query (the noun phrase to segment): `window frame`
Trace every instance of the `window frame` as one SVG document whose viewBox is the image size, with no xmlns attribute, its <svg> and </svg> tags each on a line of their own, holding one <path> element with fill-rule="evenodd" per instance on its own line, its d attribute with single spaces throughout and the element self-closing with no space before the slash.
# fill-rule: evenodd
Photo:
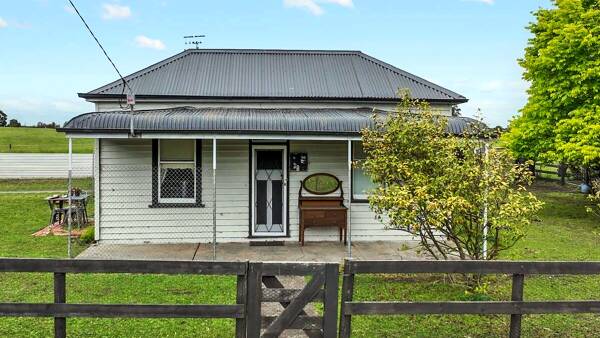
<svg viewBox="0 0 600 338">
<path fill-rule="evenodd" d="M 354 165 L 352 165 L 351 170 L 351 178 L 350 176 L 351 187 L 350 191 L 351 203 L 368 203 L 368 195 L 366 194 L 355 194 L 354 191 L 355 186 L 354 185 L 354 176 L 357 169 Z M 362 141 L 354 141 L 354 139 L 351 143 L 351 160 L 353 164 L 354 164 L 356 160 L 355 157 L 355 144 L 360 142 Z M 361 160 L 365 160 L 363 159 L 358 159 Z"/>
<path fill-rule="evenodd" d="M 170 208 L 193 207 L 205 207 L 202 203 L 202 156 L 201 151 L 203 142 L 199 139 L 193 139 L 194 143 L 194 159 L 191 161 L 161 161 L 160 156 L 160 144 L 161 139 L 152 139 L 152 204 L 148 207 L 155 208 Z M 193 164 L 194 176 L 194 198 L 161 198 L 161 164 L 176 164 L 178 163 Z"/>
</svg>

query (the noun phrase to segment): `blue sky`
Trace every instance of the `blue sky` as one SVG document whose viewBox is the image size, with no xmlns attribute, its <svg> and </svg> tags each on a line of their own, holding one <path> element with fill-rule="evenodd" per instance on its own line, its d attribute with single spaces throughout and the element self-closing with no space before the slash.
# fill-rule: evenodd
<svg viewBox="0 0 600 338">
<path fill-rule="evenodd" d="M 359 50 L 467 96 L 471 101 L 461 106 L 464 115 L 471 116 L 481 107 L 485 120 L 491 125 L 504 125 L 525 104 L 527 83 L 520 79 L 522 71 L 516 61 L 522 54 L 530 34 L 524 28 L 532 19 L 531 10 L 550 6 L 549 0 L 249 0 L 190 1 L 177 0 L 75 0 L 78 7 L 123 73 L 128 74 L 179 52 L 185 48 L 182 35 L 207 34 L 202 46 L 209 48 L 353 49 Z M 116 75 L 79 20 L 69 8 L 67 0 L 30 0 L 16 1 L 0 0 L 0 108 L 9 115 L 29 124 L 39 121 L 63 122 L 74 115 L 93 110 L 93 106 L 77 97 L 76 93 L 91 90 L 115 79 Z"/>
</svg>

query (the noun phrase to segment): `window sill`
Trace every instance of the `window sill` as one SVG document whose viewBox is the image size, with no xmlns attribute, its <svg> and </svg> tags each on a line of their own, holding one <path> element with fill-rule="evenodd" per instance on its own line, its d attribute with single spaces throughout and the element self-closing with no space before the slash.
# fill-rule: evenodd
<svg viewBox="0 0 600 338">
<path fill-rule="evenodd" d="M 155 204 L 151 204 L 147 207 L 152 208 L 203 208 L 206 206 L 202 203 L 153 203 Z"/>
<path fill-rule="evenodd" d="M 363 204 L 361 203 L 367 204 L 369 203 L 368 199 L 358 198 L 352 198 L 351 201 L 351 203 Z"/>
</svg>

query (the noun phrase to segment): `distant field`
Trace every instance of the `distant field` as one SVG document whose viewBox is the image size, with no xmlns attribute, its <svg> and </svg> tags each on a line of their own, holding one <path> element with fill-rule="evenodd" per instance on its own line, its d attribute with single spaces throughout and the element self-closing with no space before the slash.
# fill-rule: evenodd
<svg viewBox="0 0 600 338">
<path fill-rule="evenodd" d="M 11 128 L 5 127 L 0 129 L 0 153 L 68 153 L 68 141 L 64 134 L 56 132 L 56 130 L 47 128 L 28 128 L 24 127 L 16 128 Z M 89 139 L 73 139 L 73 153 L 91 153 L 93 150 L 93 140 Z"/>
</svg>

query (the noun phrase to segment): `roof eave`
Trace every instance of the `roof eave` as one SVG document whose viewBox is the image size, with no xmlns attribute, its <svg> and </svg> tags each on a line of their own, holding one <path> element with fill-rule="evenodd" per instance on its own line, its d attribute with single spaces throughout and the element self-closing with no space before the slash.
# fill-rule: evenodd
<svg viewBox="0 0 600 338">
<path fill-rule="evenodd" d="M 358 101 L 389 102 L 401 102 L 402 98 L 367 97 L 304 97 L 262 96 L 199 96 L 177 95 L 145 95 L 136 95 L 136 100 L 142 100 L 146 99 L 151 100 L 161 99 L 168 100 L 226 100 L 269 101 L 330 101 L 334 102 L 347 101 L 357 102 Z M 78 96 L 87 100 L 110 99 L 126 99 L 126 95 L 115 94 L 78 93 Z M 442 103 L 459 104 L 468 102 L 467 98 L 462 97 L 460 98 L 450 98 L 446 99 L 430 98 L 416 98 L 416 99 L 434 103 Z"/>
<path fill-rule="evenodd" d="M 272 131 L 250 130 L 157 130 L 135 129 L 136 135 L 141 135 L 145 133 L 154 134 L 195 134 L 200 133 L 204 134 L 225 135 L 235 135 L 239 134 L 250 135 L 275 135 L 279 136 L 284 135 L 295 135 L 318 136 L 355 136 L 360 135 L 360 132 L 335 132 L 299 131 Z M 125 128 L 121 129 L 90 129 L 68 128 L 56 128 L 57 132 L 61 132 L 73 134 L 129 134 L 130 130 Z"/>
</svg>

